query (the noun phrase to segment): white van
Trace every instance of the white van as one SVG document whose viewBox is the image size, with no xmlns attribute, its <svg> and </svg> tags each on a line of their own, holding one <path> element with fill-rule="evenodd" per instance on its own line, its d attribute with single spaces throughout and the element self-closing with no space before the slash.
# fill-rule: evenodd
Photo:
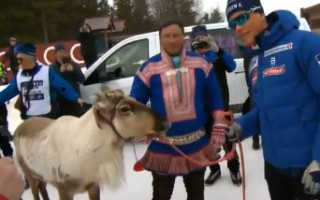
<svg viewBox="0 0 320 200">
<path fill-rule="evenodd" d="M 91 95 L 99 90 L 100 86 L 103 84 L 108 86 L 113 89 L 122 89 L 127 94 L 129 94 L 133 81 L 133 77 L 140 66 L 149 58 L 159 53 L 160 49 L 159 32 L 154 32 L 133 36 L 122 41 L 115 45 L 98 59 L 88 70 L 84 72 L 86 80 L 80 87 L 82 98 L 87 102 L 92 102 Z M 214 37 L 220 47 L 231 54 L 234 58 L 237 64 L 235 71 L 231 73 L 227 73 L 228 87 L 229 85 L 230 101 L 231 109 L 236 112 L 240 112 L 241 105 L 243 104 L 248 95 L 248 91 L 244 72 L 242 52 L 238 49 L 235 36 L 233 30 L 229 29 L 227 23 L 217 23 L 213 24 L 206 24 L 209 34 Z M 189 35 L 193 26 L 185 27 L 186 39 L 185 46 L 190 49 L 190 44 Z M 310 29 L 305 19 L 300 19 L 301 24 L 300 29 L 306 30 L 310 30 Z"/>
</svg>

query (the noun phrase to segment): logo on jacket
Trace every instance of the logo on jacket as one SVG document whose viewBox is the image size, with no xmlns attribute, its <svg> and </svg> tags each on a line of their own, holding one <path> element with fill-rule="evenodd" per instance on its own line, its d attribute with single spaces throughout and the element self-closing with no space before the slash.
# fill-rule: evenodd
<svg viewBox="0 0 320 200">
<path fill-rule="evenodd" d="M 263 72 L 263 77 L 270 76 L 279 75 L 284 73 L 285 71 L 285 67 L 283 64 L 282 66 L 276 67 L 271 67 L 267 69 L 266 68 Z"/>
<path fill-rule="evenodd" d="M 265 51 L 264 53 L 264 57 L 267 57 L 273 54 L 278 53 L 284 51 L 285 51 L 293 49 L 293 43 L 290 43 L 286 44 L 280 45 Z"/>
<path fill-rule="evenodd" d="M 275 57 L 271 57 L 270 62 L 270 63 L 272 66 L 276 65 L 276 58 Z"/>
<path fill-rule="evenodd" d="M 319 54 L 315 56 L 316 59 L 319 65 L 320 65 L 320 54 Z"/>
<path fill-rule="evenodd" d="M 258 75 L 257 68 L 254 68 L 252 72 L 252 85 L 256 84 L 256 83 L 258 79 Z"/>
</svg>

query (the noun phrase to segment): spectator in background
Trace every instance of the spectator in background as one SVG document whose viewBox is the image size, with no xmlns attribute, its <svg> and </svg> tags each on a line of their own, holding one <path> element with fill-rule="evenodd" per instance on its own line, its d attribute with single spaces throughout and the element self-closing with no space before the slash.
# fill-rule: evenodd
<svg viewBox="0 0 320 200">
<path fill-rule="evenodd" d="M 14 49 L 17 44 L 17 39 L 15 37 L 11 37 L 10 40 L 10 45 L 3 58 L 2 63 L 6 63 L 9 59 L 9 63 L 10 69 L 14 76 L 16 75 L 19 69 L 18 63 L 16 58 L 15 56 Z"/>
<path fill-rule="evenodd" d="M 4 90 L 0 92 L 0 104 L 5 102 L 18 95 L 20 96 L 20 109 L 22 116 L 22 120 L 30 117 L 37 116 L 52 118 L 58 118 L 58 107 L 56 99 L 58 93 L 70 100 L 82 104 L 83 102 L 77 93 L 60 75 L 55 72 L 55 70 L 43 65 L 37 63 L 35 55 L 36 49 L 32 43 L 19 44 L 15 49 L 16 56 L 22 70 L 20 70 L 10 83 Z"/>
<path fill-rule="evenodd" d="M 97 56 L 98 53 L 97 48 L 95 44 L 95 39 L 96 39 L 92 32 L 91 27 L 86 23 L 85 22 L 81 28 L 80 28 L 78 36 L 78 41 L 80 42 L 81 46 L 80 48 L 81 54 L 83 58 L 87 69 L 96 61 L 98 57 Z"/>
<path fill-rule="evenodd" d="M 0 62 L 0 81 L 1 81 L 0 85 L 4 85 L 8 83 L 7 76 L 7 74 L 4 64 Z"/>
<path fill-rule="evenodd" d="M 68 52 L 63 44 L 56 44 L 55 47 L 55 54 L 56 58 L 54 63 L 50 65 L 50 66 L 68 82 L 76 92 L 80 95 L 79 83 L 83 83 L 85 79 L 85 78 L 79 66 L 74 62 L 71 59 Z M 78 116 L 79 116 L 79 110 L 80 108 L 78 103 L 77 102 L 73 102 L 68 100 L 61 95 L 58 95 L 57 99 L 59 106 L 60 112 L 59 116 L 67 115 Z"/>
<path fill-rule="evenodd" d="M 193 51 L 200 53 L 209 63 L 212 63 L 215 74 L 219 85 L 221 90 L 221 94 L 223 101 L 224 110 L 227 111 L 229 110 L 229 90 L 227 82 L 226 72 L 230 72 L 234 71 L 236 67 L 236 63 L 230 55 L 217 45 L 216 41 L 209 35 L 207 30 L 204 25 L 199 25 L 192 28 L 191 37 L 192 41 L 191 46 Z M 227 165 L 229 169 L 232 182 L 236 185 L 241 184 L 242 181 L 239 169 L 240 165 L 238 157 L 235 152 L 235 157 L 228 161 Z M 221 177 L 221 170 L 219 164 L 215 164 L 210 166 L 211 171 L 205 182 L 206 185 L 210 185 L 214 184 L 217 179 Z M 212 127 L 214 120 L 210 112 L 209 112 L 208 116 L 209 120 L 206 126 L 206 131 L 207 135 L 211 136 Z M 227 141 L 223 146 L 226 153 L 231 152 L 233 143 Z"/>
</svg>

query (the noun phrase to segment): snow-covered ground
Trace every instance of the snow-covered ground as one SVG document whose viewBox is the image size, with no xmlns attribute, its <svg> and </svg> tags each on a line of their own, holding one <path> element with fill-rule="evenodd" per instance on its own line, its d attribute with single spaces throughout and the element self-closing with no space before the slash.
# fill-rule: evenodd
<svg viewBox="0 0 320 200">
<path fill-rule="evenodd" d="M 106 200 L 149 200 L 152 198 L 151 175 L 148 171 L 137 172 L 133 171 L 133 166 L 136 160 L 135 157 L 132 144 L 127 143 L 124 150 L 126 171 L 126 177 L 127 181 L 123 187 L 116 191 L 112 192 L 105 188 L 101 193 L 101 199 Z M 263 173 L 263 159 L 262 150 L 256 151 L 252 150 L 251 146 L 253 140 L 249 139 L 243 142 L 243 145 L 245 162 L 246 186 L 246 200 L 268 200 L 270 199 Z M 222 174 L 221 179 L 217 181 L 214 185 L 205 187 L 205 199 L 220 200 L 242 200 L 242 188 L 233 185 L 230 178 L 229 172 L 227 168 L 226 162 L 221 163 Z M 18 111 L 13 108 L 14 99 L 8 104 L 9 118 L 9 129 L 13 132 L 14 130 L 21 122 Z M 182 179 L 178 177 L 175 184 L 175 188 L 171 200 L 181 200 L 186 199 L 186 193 Z M 135 145 L 138 157 L 142 156 L 147 146 L 146 144 L 139 143 Z M 48 186 L 49 196 L 53 199 L 58 199 L 58 194 L 55 188 L 51 186 Z M 24 192 L 23 197 L 24 200 L 32 200 L 33 198 L 30 189 L 29 189 Z M 75 200 L 84 200 L 88 199 L 87 194 L 80 194 L 76 196 Z M 206 176 L 210 173 L 207 169 Z"/>
</svg>

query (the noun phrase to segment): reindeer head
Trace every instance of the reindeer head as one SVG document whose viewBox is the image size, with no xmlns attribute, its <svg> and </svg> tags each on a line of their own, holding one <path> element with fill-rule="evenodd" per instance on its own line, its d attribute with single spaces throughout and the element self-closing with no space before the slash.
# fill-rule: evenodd
<svg viewBox="0 0 320 200">
<path fill-rule="evenodd" d="M 121 90 L 111 90 L 107 87 L 103 87 L 100 93 L 97 93 L 95 98 L 93 110 L 98 127 L 102 129 L 106 126 L 111 126 L 118 135 L 123 138 L 127 138 L 138 137 L 163 133 L 170 127 L 169 122 L 163 117 L 157 114 L 148 107 L 125 95 L 123 93 Z"/>
</svg>

